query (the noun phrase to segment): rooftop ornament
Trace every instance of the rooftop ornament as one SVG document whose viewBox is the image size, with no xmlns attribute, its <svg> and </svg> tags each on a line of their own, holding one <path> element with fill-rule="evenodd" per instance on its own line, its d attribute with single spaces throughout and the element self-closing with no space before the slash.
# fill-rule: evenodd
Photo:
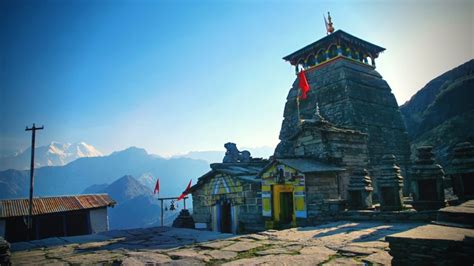
<svg viewBox="0 0 474 266">
<path fill-rule="evenodd" d="M 328 35 L 334 32 L 334 29 L 331 16 L 330 17 L 330 12 L 328 12 L 328 17 L 326 21 L 326 17 L 323 15 L 325 23 L 327 34 Z"/>
</svg>

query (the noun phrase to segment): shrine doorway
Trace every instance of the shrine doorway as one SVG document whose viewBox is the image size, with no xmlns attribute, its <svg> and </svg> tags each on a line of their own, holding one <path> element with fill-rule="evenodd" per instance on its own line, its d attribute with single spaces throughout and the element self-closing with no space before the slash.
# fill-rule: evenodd
<svg viewBox="0 0 474 266">
<path fill-rule="evenodd" d="M 232 233 L 232 210 L 231 205 L 230 203 L 226 201 L 219 204 L 219 228 L 221 233 Z"/>
</svg>

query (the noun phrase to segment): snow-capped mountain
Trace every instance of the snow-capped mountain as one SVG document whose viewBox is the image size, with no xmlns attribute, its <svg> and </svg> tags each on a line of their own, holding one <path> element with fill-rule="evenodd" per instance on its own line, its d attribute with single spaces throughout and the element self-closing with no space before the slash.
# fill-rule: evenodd
<svg viewBox="0 0 474 266">
<path fill-rule="evenodd" d="M 94 157 L 103 156 L 103 154 L 94 147 L 84 142 L 80 142 L 72 144 L 68 143 L 63 143 L 53 142 L 45 146 L 36 147 L 35 152 L 35 167 L 52 166 L 60 166 L 65 165 L 79 158 L 86 157 Z M 27 148 L 27 149 L 13 156 L 0 158 L 0 170 L 13 169 L 22 170 L 29 169 L 31 156 L 31 148 Z"/>
</svg>

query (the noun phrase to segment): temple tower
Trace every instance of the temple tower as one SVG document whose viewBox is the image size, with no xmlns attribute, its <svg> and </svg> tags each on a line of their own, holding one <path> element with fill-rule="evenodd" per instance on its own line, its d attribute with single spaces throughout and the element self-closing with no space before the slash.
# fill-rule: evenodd
<svg viewBox="0 0 474 266">
<path fill-rule="evenodd" d="M 369 171 L 371 176 L 376 179 L 383 154 L 394 154 L 401 169 L 401 173 L 405 178 L 405 183 L 409 181 L 410 148 L 405 126 L 396 100 L 388 84 L 375 69 L 375 60 L 385 49 L 351 35 L 341 30 L 337 30 L 321 39 L 283 58 L 295 67 L 297 73 L 305 68 L 305 75 L 310 86 L 310 90 L 306 99 L 297 101 L 299 91 L 297 78 L 290 89 L 284 111 L 284 118 L 279 137 L 281 141 L 274 152 L 276 157 L 282 157 L 288 153 L 287 149 L 293 146 L 292 137 L 297 129 L 301 119 L 310 118 L 314 112 L 317 102 L 320 108 L 321 115 L 330 122 L 338 126 L 357 130 L 368 134 Z M 409 188 L 408 183 L 404 188 Z"/>
</svg>

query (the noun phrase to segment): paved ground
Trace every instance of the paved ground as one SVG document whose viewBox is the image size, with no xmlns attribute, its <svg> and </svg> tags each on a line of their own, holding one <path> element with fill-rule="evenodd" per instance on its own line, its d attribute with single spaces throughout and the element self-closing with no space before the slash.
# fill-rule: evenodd
<svg viewBox="0 0 474 266">
<path fill-rule="evenodd" d="M 12 244 L 12 261 L 14 265 L 27 264 L 95 264 L 99 263 L 108 264 L 142 265 L 150 263 L 179 265 L 183 264 L 206 265 L 261 265 L 265 264 L 280 265 L 335 265 L 346 264 L 350 265 L 367 263 L 390 264 L 391 258 L 387 252 L 389 244 L 383 240 L 386 235 L 402 232 L 423 225 L 416 223 L 402 223 L 386 224 L 378 222 L 364 222 L 358 223 L 342 221 L 314 227 L 296 228 L 278 231 L 270 230 L 256 234 L 240 235 L 239 236 L 187 229 L 177 229 L 168 227 L 113 231 L 87 236 L 56 238 Z"/>
</svg>

